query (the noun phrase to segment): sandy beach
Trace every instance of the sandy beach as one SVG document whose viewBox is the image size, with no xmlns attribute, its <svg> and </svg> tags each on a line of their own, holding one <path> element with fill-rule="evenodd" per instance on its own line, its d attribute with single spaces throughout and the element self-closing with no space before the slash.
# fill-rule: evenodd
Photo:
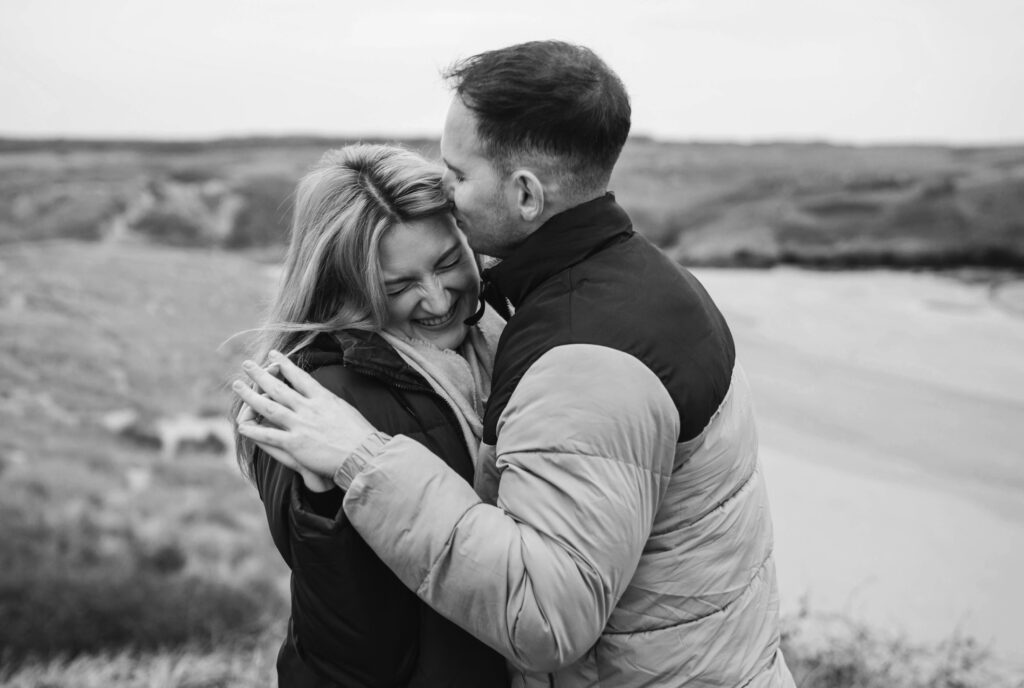
<svg viewBox="0 0 1024 688">
<path fill-rule="evenodd" d="M 958 633 L 972 635 L 1014 666 L 1024 669 L 1024 485 L 1024 320 L 1012 288 L 994 298 L 989 288 L 936 275 L 882 272 L 739 271 L 706 269 L 695 271 L 728 317 L 757 403 L 762 454 L 771 490 L 784 612 L 795 612 L 805 600 L 813 612 L 839 611 L 915 642 L 934 643 Z"/>
</svg>

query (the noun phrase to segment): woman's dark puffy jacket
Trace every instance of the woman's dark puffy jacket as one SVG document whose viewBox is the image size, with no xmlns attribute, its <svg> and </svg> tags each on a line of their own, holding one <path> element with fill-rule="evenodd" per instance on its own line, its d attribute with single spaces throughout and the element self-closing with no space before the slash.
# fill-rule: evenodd
<svg viewBox="0 0 1024 688">
<path fill-rule="evenodd" d="M 341 507 L 342 493 L 336 489 L 320 495 L 307 491 L 298 475 L 258 450 L 254 458 L 254 473 L 274 542 L 291 569 L 291 616 L 287 636 L 278 655 L 278 675 L 280 688 L 373 687 L 445 688 L 507 686 L 507 675 L 503 658 L 423 603 L 395 577 L 351 527 Z M 379 335 L 352 331 L 337 338 L 322 334 L 295 358 L 298 364 L 332 392 L 351 403 L 377 428 L 389 434 L 402 434 L 421 442 L 472 484 L 472 462 L 452 411 Z"/>
</svg>

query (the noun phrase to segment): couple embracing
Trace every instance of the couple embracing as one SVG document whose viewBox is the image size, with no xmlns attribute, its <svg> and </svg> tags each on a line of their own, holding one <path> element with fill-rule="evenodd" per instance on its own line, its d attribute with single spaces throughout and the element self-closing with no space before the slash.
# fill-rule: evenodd
<svg viewBox="0 0 1024 688">
<path fill-rule="evenodd" d="M 568 687 L 711 686 L 786 687 L 794 685 L 779 648 L 778 599 L 771 524 L 750 399 L 727 323 L 697 280 L 634 231 L 629 217 L 608 191 L 610 175 L 630 129 L 630 103 L 622 82 L 591 50 L 544 40 L 486 52 L 460 62 L 447 74 L 455 89 L 441 141 L 442 166 L 400 148 L 359 144 L 328 152 L 298 186 L 288 255 L 274 307 L 236 391 L 240 463 L 259 488 L 275 543 L 291 570 L 291 621 L 277 661 L 280 686 Z"/>
</svg>

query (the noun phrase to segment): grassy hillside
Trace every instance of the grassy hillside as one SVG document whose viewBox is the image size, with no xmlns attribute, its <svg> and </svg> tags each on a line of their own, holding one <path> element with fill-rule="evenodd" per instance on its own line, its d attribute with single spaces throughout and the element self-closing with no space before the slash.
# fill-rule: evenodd
<svg viewBox="0 0 1024 688">
<path fill-rule="evenodd" d="M 771 144 L 748 146 L 705 144 L 663 144 L 643 140 L 631 141 L 612 180 L 620 198 L 633 215 L 639 229 L 683 263 L 718 265 L 768 265 L 783 263 L 844 267 L 866 266 L 929 267 L 972 265 L 1024 267 L 1024 148 L 960 149 L 937 147 L 851 147 L 822 144 Z"/>
<path fill-rule="evenodd" d="M 13 244 L 0 248 L 0 521 L 0 664 L 6 671 L 28 661 L 32 666 L 82 654 L 157 651 L 168 648 L 226 646 L 250 648 L 271 628 L 280 633 L 287 573 L 270 544 L 263 513 L 254 489 L 243 480 L 221 447 L 186 444 L 168 461 L 150 440 L 112 432 L 105 422 L 113 412 L 135 412 L 142 427 L 179 414 L 223 413 L 228 401 L 223 379 L 239 360 L 238 346 L 219 346 L 228 335 L 254 324 L 269 280 L 265 266 L 246 259 L 194 250 L 103 245 L 74 242 Z"/>
<path fill-rule="evenodd" d="M 825 144 L 773 144 L 753 145 L 668 143 L 639 138 L 629 140 L 611 185 L 641 231 L 684 264 L 764 266 L 781 263 L 842 267 L 869 266 L 926 267 L 975 266 L 1024 268 L 1024 147 L 984 148 L 834 146 Z M 280 243 L 286 231 L 290 194 L 298 177 L 327 148 L 344 144 L 346 140 L 293 138 L 174 143 L 136 142 L 0 141 L 0 242 L 65 237 L 93 240 L 108 236 L 151 239 L 172 245 L 242 247 Z M 419 140 L 405 143 L 435 157 L 436 142 Z"/>
</svg>

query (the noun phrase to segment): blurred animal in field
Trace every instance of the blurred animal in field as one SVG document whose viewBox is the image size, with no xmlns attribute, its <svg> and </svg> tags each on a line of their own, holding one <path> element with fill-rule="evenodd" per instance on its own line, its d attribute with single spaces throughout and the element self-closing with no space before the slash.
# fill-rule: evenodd
<svg viewBox="0 0 1024 688">
<path fill-rule="evenodd" d="M 161 461 L 172 461 L 184 452 L 202 452 L 218 454 L 234 467 L 234 442 L 232 424 L 225 415 L 202 411 L 198 414 L 182 413 L 166 416 L 154 416 L 135 409 L 121 409 L 104 414 L 100 419 L 99 424 L 109 431 L 141 446 L 158 449 Z"/>
</svg>

